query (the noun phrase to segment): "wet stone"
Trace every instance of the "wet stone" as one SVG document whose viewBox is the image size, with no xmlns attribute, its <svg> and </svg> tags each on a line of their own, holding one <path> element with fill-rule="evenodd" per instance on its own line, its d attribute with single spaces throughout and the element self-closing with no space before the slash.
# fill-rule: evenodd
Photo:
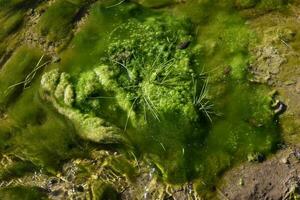
<svg viewBox="0 0 300 200">
<path fill-rule="evenodd" d="M 57 56 L 53 56 L 52 61 L 53 63 L 57 63 L 60 62 L 61 58 Z"/>
<path fill-rule="evenodd" d="M 265 161 L 266 158 L 263 154 L 259 153 L 251 153 L 247 156 L 248 162 L 256 162 L 260 163 L 264 161 Z"/>
<path fill-rule="evenodd" d="M 296 149 L 295 151 L 294 149 L 294 155 L 299 161 L 300 159 L 300 150 Z"/>
<path fill-rule="evenodd" d="M 52 192 L 51 193 L 52 196 L 59 196 L 63 194 L 63 190 L 59 189 L 60 190 L 56 190 Z"/>
<path fill-rule="evenodd" d="M 276 115 L 280 115 L 284 113 L 287 109 L 287 105 L 286 105 L 282 102 L 280 100 L 277 106 L 277 107 L 274 112 L 275 112 Z"/>
<path fill-rule="evenodd" d="M 264 161 L 266 159 L 264 155 L 263 154 L 259 154 L 257 157 L 257 161 L 260 163 Z"/>
<path fill-rule="evenodd" d="M 76 187 L 76 191 L 80 192 L 84 192 L 84 187 L 81 185 L 80 185 Z"/>
<path fill-rule="evenodd" d="M 288 158 L 284 157 L 283 158 L 282 157 L 280 161 L 282 162 L 280 163 L 287 164 L 289 163 Z"/>
<path fill-rule="evenodd" d="M 55 177 L 52 177 L 48 180 L 47 185 L 49 187 L 56 185 L 59 181 L 59 179 Z"/>
<path fill-rule="evenodd" d="M 180 44 L 179 44 L 177 48 L 179 49 L 183 49 L 181 50 L 188 48 L 191 43 L 191 41 L 187 40 L 189 41 L 185 41 Z"/>
</svg>

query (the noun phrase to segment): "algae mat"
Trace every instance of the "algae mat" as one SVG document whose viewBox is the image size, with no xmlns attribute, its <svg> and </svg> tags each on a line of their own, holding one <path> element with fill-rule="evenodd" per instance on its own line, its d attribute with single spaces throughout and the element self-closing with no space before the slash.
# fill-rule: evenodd
<svg viewBox="0 0 300 200">
<path fill-rule="evenodd" d="M 267 0 L 257 1 L 106 1 L 8 1 L 2 0 L 0 4 L 1 23 L 5 27 L 0 34 L 0 54 L 1 58 L 0 85 L 0 102 L 1 110 L 0 133 L 0 147 L 3 160 L 0 173 L 0 178 L 5 186 L 1 194 L 9 199 L 28 190 L 32 191 L 33 198 L 43 198 L 47 191 L 38 190 L 34 187 L 24 188 L 21 183 L 12 187 L 7 184 L 10 180 L 27 177 L 38 172 L 46 176 L 57 176 L 65 164 L 73 160 L 91 158 L 94 150 L 106 150 L 120 153 L 125 158 L 121 163 L 109 162 L 108 166 L 128 178 L 129 182 L 134 185 L 141 169 L 140 163 L 145 163 L 144 167 L 154 169 L 157 180 L 172 187 L 190 182 L 195 182 L 193 190 L 206 197 L 223 172 L 242 161 L 260 161 L 266 156 L 275 151 L 281 140 L 277 116 L 281 113 L 269 88 L 265 85 L 250 82 L 251 76 L 247 70 L 255 58 L 250 50 L 261 42 L 254 31 L 245 22 L 252 14 L 243 13 L 250 10 L 257 15 L 274 10 L 283 11 L 288 10 L 288 2 Z M 88 177 L 93 171 L 87 171 L 84 176 Z M 116 192 L 110 185 L 107 190 Z M 107 180 L 102 183 L 114 183 Z M 18 193 L 10 194 L 15 189 Z"/>
</svg>

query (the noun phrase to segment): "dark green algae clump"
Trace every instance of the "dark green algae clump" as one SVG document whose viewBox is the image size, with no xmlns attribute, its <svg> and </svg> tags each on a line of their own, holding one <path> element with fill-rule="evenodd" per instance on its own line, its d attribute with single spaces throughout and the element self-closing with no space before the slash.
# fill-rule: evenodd
<svg viewBox="0 0 300 200">
<path fill-rule="evenodd" d="M 45 196 L 45 191 L 41 190 L 40 188 L 34 187 L 25 187 L 19 186 L 17 187 L 11 187 L 0 190 L 0 195 L 1 199 L 6 200 L 21 200 L 19 199 L 26 200 L 32 200 L 36 199 L 41 200 L 46 200 L 48 199 L 46 195 Z"/>
<path fill-rule="evenodd" d="M 251 90 L 247 85 L 236 86 L 241 89 L 226 91 L 232 94 L 231 101 L 224 111 L 228 110 L 228 114 L 219 113 L 218 106 L 214 107 L 214 101 L 224 102 L 224 100 L 213 99 L 213 94 L 209 94 L 209 75 L 205 72 L 199 56 L 203 54 L 203 49 L 194 44 L 194 26 L 188 19 L 175 17 L 165 14 L 160 16 L 152 16 L 141 19 L 131 19 L 115 28 L 109 35 L 110 44 L 99 64 L 93 68 L 82 72 L 75 76 L 55 69 L 44 74 L 41 81 L 42 96 L 53 104 L 57 111 L 72 121 L 81 137 L 97 143 L 111 144 L 120 143 L 124 145 L 126 150 L 132 151 L 150 161 L 162 174 L 165 179 L 174 183 L 187 181 L 199 176 L 214 179 L 218 173 L 230 166 L 236 160 L 240 160 L 235 157 L 246 158 L 247 154 L 257 151 L 265 153 L 271 150 L 274 143 L 271 135 L 274 131 L 272 124 L 273 115 L 269 107 L 270 100 L 257 92 L 247 94 L 244 90 Z"/>
</svg>

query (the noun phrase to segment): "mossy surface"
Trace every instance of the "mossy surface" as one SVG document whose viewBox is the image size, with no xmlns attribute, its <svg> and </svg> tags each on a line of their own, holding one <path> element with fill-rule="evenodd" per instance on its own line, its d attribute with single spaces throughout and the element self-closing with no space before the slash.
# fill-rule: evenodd
<svg viewBox="0 0 300 200">
<path fill-rule="evenodd" d="M 5 64 L 1 70 L 1 112 L 5 112 L 7 117 L 1 120 L 0 126 L 1 140 L 1 149 L 2 153 L 11 153 L 16 155 L 25 161 L 27 160 L 37 166 L 52 171 L 59 168 L 62 161 L 71 158 L 71 154 L 79 151 L 71 149 L 78 145 L 76 138 L 73 134 L 73 126 L 55 112 L 52 108 L 45 105 L 40 101 L 39 92 L 40 73 L 43 69 L 42 66 L 39 70 L 35 70 L 37 66 L 41 66 L 47 62 L 46 57 L 43 57 L 42 53 L 39 49 L 35 49 L 24 46 L 18 49 L 12 56 L 10 60 Z M 33 78 L 26 79 L 30 74 L 35 76 L 29 76 Z M 26 85 L 26 80 L 30 80 Z"/>
<path fill-rule="evenodd" d="M 201 177 L 209 184 L 224 170 L 240 160 L 246 160 L 249 153 L 258 152 L 267 154 L 274 149 L 279 139 L 273 119 L 273 114 L 270 108 L 271 99 L 267 96 L 268 90 L 262 87 L 251 85 L 246 81 L 248 64 L 251 60 L 248 50 L 250 43 L 256 43 L 255 34 L 245 25 L 245 21 L 236 13 L 232 12 L 232 7 L 226 4 L 219 3 L 219 11 L 209 15 L 209 21 L 198 20 L 198 26 L 192 23 L 196 18 L 189 13 L 184 13 L 185 17 L 177 17 L 167 14 L 158 14 L 145 10 L 143 16 L 134 14 L 141 12 L 139 6 L 128 4 L 113 8 L 115 13 L 113 20 L 115 24 L 104 24 L 111 30 L 104 32 L 93 30 L 90 23 L 98 18 L 100 22 L 104 17 L 109 15 L 101 4 L 91 12 L 91 16 L 87 20 L 87 24 L 74 38 L 72 42 L 75 48 L 62 52 L 63 58 L 60 69 L 68 72 L 72 91 L 68 94 L 74 94 L 74 99 L 69 104 L 61 97 L 59 108 L 66 107 L 99 119 L 104 119 L 107 123 L 116 125 L 121 131 L 124 137 L 130 141 L 128 146 L 133 146 L 136 154 L 148 159 L 160 170 L 165 180 L 176 183 Z M 76 59 L 87 60 L 85 69 L 77 63 Z M 196 6 L 209 8 L 213 5 L 207 2 Z M 124 17 L 130 13 L 134 13 L 130 18 L 124 21 Z M 90 55 L 82 53 L 82 48 L 86 48 Z M 89 59 L 98 54 L 99 61 Z M 63 86 L 63 94 L 67 94 L 67 87 Z M 61 113 L 72 119 L 70 114 Z M 90 45 L 93 40 L 93 45 L 87 48 L 86 44 Z M 68 56 L 77 54 L 72 59 Z M 181 49 L 185 42 L 187 47 Z M 184 9 L 175 12 L 183 13 Z M 92 34 L 96 37 L 87 38 Z M 102 43 L 102 49 L 97 48 Z M 60 82 L 55 87 L 59 87 Z M 197 102 L 198 97 L 201 102 Z"/>
<path fill-rule="evenodd" d="M 10 34 L 11 34 L 19 28 L 23 21 L 24 13 L 22 12 L 18 12 L 16 13 L 3 18 L 1 21 L 2 27 L 0 33 L 0 42 L 6 37 Z"/>
<path fill-rule="evenodd" d="M 47 36 L 48 40 L 54 42 L 52 41 L 57 41 L 66 38 L 69 34 L 72 28 L 73 28 L 73 24 L 76 20 L 76 16 L 80 15 L 80 11 L 85 5 L 89 1 L 79 0 L 68 1 L 64 0 L 58 0 L 53 3 L 42 16 L 39 21 L 38 28 L 39 32 L 43 35 Z"/>
<path fill-rule="evenodd" d="M 19 160 L 17 161 L 11 165 L 6 167 L 6 168 L 1 169 L 0 174 L 0 180 L 2 181 L 6 181 L 11 179 L 12 178 L 18 178 L 24 176 L 24 174 L 29 173 L 34 173 L 38 168 L 30 162 L 26 161 L 24 162 Z"/>
<path fill-rule="evenodd" d="M 24 81 L 26 77 L 34 68 L 38 62 L 42 55 L 41 51 L 39 49 L 35 49 L 23 46 L 16 50 L 9 61 L 2 67 L 0 76 L 0 80 L 1 84 L 0 89 L 1 96 L 0 99 L 0 103 L 2 107 L 4 106 L 12 100 L 12 96 L 18 95 L 16 91 L 20 90 L 25 85 L 21 84 Z"/>
<path fill-rule="evenodd" d="M 2 12 L 6 13 L 6 14 L 11 11 L 23 9 L 26 9 L 30 7 L 39 1 L 40 0 L 1 0 L 0 3 L 0 12 L 2 15 Z"/>
<path fill-rule="evenodd" d="M 108 184 L 105 184 L 101 182 L 95 182 L 93 185 L 93 190 L 92 188 L 93 195 L 95 200 L 116 200 L 120 199 L 120 195 L 115 191 L 114 187 Z"/>
<path fill-rule="evenodd" d="M 21 200 L 19 199 L 28 200 L 44 200 L 48 199 L 46 195 L 42 190 L 38 188 L 16 187 L 11 187 L 13 188 L 9 188 L 1 189 L 0 192 L 1 199 L 6 200 Z"/>
<path fill-rule="evenodd" d="M 25 16 L 26 11 L 33 7 L 38 3 L 39 3 L 39 0 L 1 0 L 0 3 L 0 15 L 1 19 L 0 21 L 1 25 L 0 38 L 0 42 L 8 36 L 18 30 L 22 24 L 23 21 Z"/>
<path fill-rule="evenodd" d="M 122 150 L 136 155 L 135 159 L 147 160 L 159 173 L 164 181 L 171 183 L 181 183 L 200 179 L 199 191 L 203 191 L 214 184 L 220 174 L 235 164 L 247 160 L 248 154 L 268 154 L 275 150 L 280 137 L 270 105 L 272 100 L 268 95 L 268 88 L 247 82 L 248 66 L 252 58 L 249 52 L 249 47 L 256 44 L 256 35 L 247 25 L 236 9 L 277 9 L 285 6 L 285 2 L 261 1 L 191 1 L 163 10 L 153 10 L 144 7 L 158 7 L 168 5 L 169 1 L 140 1 L 139 4 L 124 2 L 119 5 L 114 2 L 97 2 L 93 4 L 83 24 L 79 26 L 73 38 L 70 32 L 74 26 L 74 20 L 85 5 L 85 1 L 57 1 L 53 2 L 42 16 L 35 30 L 44 35 L 50 41 L 70 39 L 69 45 L 59 53 L 61 61 L 50 65 L 37 71 L 36 76 L 25 90 L 23 82 L 45 53 L 40 50 L 30 47 L 20 47 L 0 70 L 0 95 L 1 111 L 6 115 L 0 119 L 0 145 L 1 153 L 14 154 L 37 169 L 42 168 L 48 172 L 55 173 L 65 161 L 86 155 L 88 149 L 81 144 L 91 145 L 84 140 L 102 144 L 109 144 L 111 149 L 115 147 L 111 144 L 122 144 Z M 8 178 L 11 172 L 18 171 L 17 176 L 28 173 L 28 169 L 21 164 L 7 169 Z M 134 170 L 128 163 L 121 162 L 114 165 L 124 170 L 124 174 L 132 175 Z M 99 182 L 99 195 L 105 194 L 106 188 Z M 8 25 L 4 35 L 10 34 L 13 20 Z M 19 1 L 7 5 L 7 9 L 14 8 Z M 48 61 L 45 55 L 41 62 Z M 18 82 L 22 84 L 11 87 Z M 112 191 L 109 186 L 107 190 Z"/>
<path fill-rule="evenodd" d="M 173 0 L 137 0 L 138 3 L 146 7 L 155 8 L 157 8 L 170 5 L 171 4 L 176 2 Z"/>
</svg>

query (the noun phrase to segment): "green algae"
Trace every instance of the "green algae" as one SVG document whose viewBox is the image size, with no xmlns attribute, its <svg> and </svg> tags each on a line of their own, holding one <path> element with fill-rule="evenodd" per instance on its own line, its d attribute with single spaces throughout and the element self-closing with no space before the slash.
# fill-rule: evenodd
<svg viewBox="0 0 300 200">
<path fill-rule="evenodd" d="M 0 84 L 1 82 L 0 91 L 1 95 L 0 100 L 0 104 L 2 107 L 9 103 L 9 102 L 13 100 L 13 96 L 18 95 L 18 90 L 22 89 L 23 84 L 18 84 L 24 81 L 26 77 L 34 68 L 42 55 L 41 51 L 37 49 L 24 46 L 17 49 L 7 63 L 3 67 L 0 74 Z"/>
<path fill-rule="evenodd" d="M 0 3 L 0 15 L 1 19 L 0 21 L 1 25 L 0 38 L 0 42 L 8 36 L 13 33 L 17 31 L 21 26 L 24 19 L 25 14 L 28 9 L 34 7 L 38 2 L 38 0 L 1 0 Z"/>
<path fill-rule="evenodd" d="M 74 37 L 73 41 L 75 48 L 62 53 L 63 57 L 60 68 L 69 72 L 74 85 L 74 93 L 76 97 L 69 106 L 73 106 L 75 110 L 106 120 L 124 130 L 124 135 L 128 138 L 137 155 L 141 155 L 152 162 L 161 172 L 164 179 L 174 183 L 182 182 L 199 177 L 203 178 L 208 185 L 214 182 L 218 175 L 238 161 L 247 159 L 248 154 L 257 152 L 267 154 L 274 149 L 279 138 L 273 120 L 273 114 L 270 108 L 271 99 L 267 95 L 268 89 L 258 89 L 258 86 L 250 85 L 245 80 L 247 76 L 247 67 L 251 59 L 248 52 L 249 44 L 256 41 L 254 33 L 249 30 L 244 21 L 237 13 L 233 13 L 230 7 L 219 4 L 220 11 L 212 13 L 208 22 L 200 20 L 198 29 L 187 20 L 166 15 L 161 18 L 147 11 L 147 15 L 135 17 L 120 25 L 122 17 L 133 10 L 137 12 L 138 7 L 127 5 L 115 9 L 121 19 L 115 18 L 115 27 L 111 24 L 107 25 L 111 31 L 103 33 L 99 30 L 99 42 L 92 38 L 86 38 L 96 30 L 88 28 L 90 20 L 101 19 L 108 14 L 99 3 L 99 8 L 95 9 L 86 26 Z M 70 61 L 69 54 L 76 55 L 87 45 L 75 41 L 88 41 L 89 46 L 93 40 L 95 46 L 86 48 L 94 53 L 88 56 L 84 52 L 78 55 L 80 61 L 89 59 L 98 54 L 99 58 L 98 62 L 87 61 L 84 73 L 79 73 L 78 82 L 75 77 L 82 68 L 82 64 L 78 65 L 76 56 Z M 210 103 L 215 105 L 214 111 L 197 108 L 192 98 L 202 93 L 205 106 L 211 107 Z M 191 46 L 183 50 L 177 48 L 179 44 L 187 41 L 192 42 Z M 217 71 L 213 75 L 209 73 L 202 75 L 206 71 Z M 103 43 L 101 50 L 97 50 L 97 45 Z M 208 90 L 205 82 L 209 77 Z M 208 3 L 204 4 L 207 8 L 213 4 Z M 185 14 L 194 21 L 195 17 Z M 229 68 L 227 75 L 222 72 Z M 64 101 L 63 106 L 69 104 Z M 226 81 L 226 86 L 221 87 Z M 215 95 L 214 90 L 219 90 Z"/>
<path fill-rule="evenodd" d="M 32 162 L 38 167 L 43 168 L 52 172 L 58 169 L 63 161 L 71 158 L 76 155 L 80 155 L 79 151 L 83 151 L 80 148 L 79 143 L 74 135 L 73 126 L 61 116 L 60 116 L 48 106 L 44 105 L 39 97 L 37 80 L 36 85 L 23 92 L 16 103 L 10 106 L 7 113 L 8 117 L 11 122 L 10 129 L 3 133 L 9 134 L 5 142 L 6 146 L 4 152 L 12 153 L 19 156 L 24 160 L 28 160 Z"/>
<path fill-rule="evenodd" d="M 147 15 L 147 11 L 143 12 L 138 5 L 132 4 L 125 4 L 121 6 L 111 7 L 113 8 L 106 8 L 112 4 L 96 2 L 91 9 L 85 23 L 79 30 L 69 44 L 73 48 L 68 48 L 60 54 L 63 58 L 59 67 L 64 71 L 74 74 L 81 72 L 93 67 L 97 64 L 99 64 L 99 59 L 107 53 L 105 51 L 108 44 L 110 43 L 109 36 L 114 29 L 123 22 L 130 18 L 134 17 Z M 90 59 L 95 58 L 97 59 Z"/>
<path fill-rule="evenodd" d="M 82 138 L 90 140 L 94 142 L 103 143 L 119 143 L 124 140 L 121 135 L 121 130 L 117 127 L 110 123 L 106 120 L 89 114 L 82 113 L 78 110 L 72 108 L 73 97 L 75 94 L 72 88 L 73 87 L 68 80 L 68 74 L 63 73 L 61 74 L 57 71 L 51 71 L 44 75 L 41 82 L 42 84 L 42 92 L 44 96 L 48 95 L 49 93 L 49 97 L 44 98 L 47 99 L 51 102 L 58 111 L 58 112 L 67 117 L 72 121 L 76 128 L 79 134 Z"/>
<path fill-rule="evenodd" d="M 24 88 L 24 81 L 28 75 L 35 67 L 40 60 L 41 64 L 48 61 L 42 59 L 42 53 L 40 50 L 31 48 L 25 46 L 18 49 L 3 67 L 0 74 L 1 80 L 1 108 L 7 115 L 6 119 L 1 120 L 0 127 L 1 139 L 1 148 L 3 153 L 10 153 L 22 158 L 25 162 L 27 160 L 38 166 L 52 171 L 58 169 L 62 161 L 72 157 L 74 151 L 72 149 L 76 146 L 78 149 L 78 143 L 72 133 L 73 127 L 53 110 L 42 103 L 38 90 L 40 80 L 38 76 L 42 69 L 34 73 L 35 75 L 29 84 L 27 88 Z"/>
<path fill-rule="evenodd" d="M 286 5 L 292 1 L 286 0 L 288 1 L 284 0 L 236 0 L 235 5 L 239 8 L 246 9 L 251 8 L 255 8 L 259 10 L 268 11 L 279 9 Z"/>
<path fill-rule="evenodd" d="M 257 6 L 257 8 L 262 10 L 267 11 L 278 9 L 279 9 L 286 5 L 290 2 L 292 1 L 287 0 L 289 1 L 283 0 L 262 0 L 258 2 L 256 6 Z"/>
<path fill-rule="evenodd" d="M 17 200 L 21 199 L 26 200 L 33 200 L 35 199 L 44 200 L 48 199 L 44 191 L 43 192 L 40 188 L 34 187 L 24 187 L 20 186 L 18 187 L 14 187 L 2 189 L 1 188 L 0 193 L 1 199 L 6 200 Z"/>
<path fill-rule="evenodd" d="M 24 14 L 22 12 L 18 12 L 13 15 L 9 16 L 8 16 L 2 19 L 1 20 L 2 27 L 0 33 L 0 41 L 1 41 L 10 34 L 17 30 L 19 28 L 23 21 Z"/>
<path fill-rule="evenodd" d="M 207 114 L 205 98 L 202 94 L 204 91 L 201 85 L 202 77 L 193 73 L 192 63 L 194 54 L 178 48 L 179 44 L 191 38 L 189 24 L 183 20 L 174 21 L 168 16 L 161 17 L 146 18 L 142 25 L 137 21 L 134 20 L 123 27 L 119 26 L 117 30 L 131 37 L 119 43 L 119 38 L 113 38 L 108 50 L 109 58 L 103 60 L 109 64 L 108 66 L 103 65 L 98 67 L 93 70 L 94 72 L 84 74 L 83 78 L 89 77 L 90 81 L 83 81 L 80 77 L 78 90 L 73 93 L 78 97 L 77 104 L 83 111 L 87 110 L 97 116 L 99 120 L 103 112 L 101 108 L 97 108 L 97 104 L 104 100 L 100 97 L 107 98 L 102 94 L 115 94 L 116 103 L 125 111 L 126 115 L 122 117 L 117 109 L 110 111 L 110 115 L 117 115 L 121 118 L 128 118 L 121 125 L 125 133 L 127 128 L 132 130 L 129 137 L 138 148 L 143 148 L 147 154 L 156 156 L 166 148 L 176 149 L 180 146 L 180 156 L 182 152 L 181 144 L 176 140 L 181 140 L 186 137 L 189 132 L 193 132 L 202 127 L 196 125 L 203 116 L 204 109 Z M 173 134 L 173 140 L 164 142 L 159 140 L 163 140 L 168 133 Z M 177 127 L 173 127 L 170 123 L 176 118 L 181 120 Z M 131 30 L 148 30 L 142 34 L 134 34 Z M 61 83 L 50 77 L 51 83 L 56 83 L 55 87 L 58 88 Z M 60 113 L 64 114 L 72 120 L 74 115 L 63 111 Z M 144 142 L 151 144 L 147 150 L 143 146 Z M 41 84 L 51 87 L 49 81 L 45 81 Z M 156 160 L 158 165 L 163 165 L 164 170 L 167 165 Z M 99 129 L 98 134 L 99 136 L 107 134 Z M 52 100 L 55 107 L 60 111 L 62 109 Z M 125 69 L 121 69 L 120 62 L 128 62 L 123 64 Z M 54 70 L 44 75 L 45 79 L 50 75 Z M 86 127 L 84 120 L 76 120 L 83 122 L 81 127 Z M 49 92 L 55 95 L 56 91 L 50 89 Z M 67 87 L 63 85 L 64 91 L 65 95 Z M 159 138 L 156 138 L 155 132 L 158 132 Z M 128 57 L 122 58 L 126 53 Z M 155 59 L 152 58 L 159 52 Z M 85 108 L 90 103 L 91 107 Z M 88 134 L 94 134 L 91 130 Z M 98 141 L 94 138 L 90 137 L 94 141 Z M 181 126 L 179 131 L 175 130 Z M 169 151 L 166 156 L 171 155 Z M 194 90 L 194 94 L 189 92 Z M 173 156 L 178 156 L 174 152 Z M 94 125 L 91 126 L 98 130 Z M 165 32 L 162 30 L 170 30 Z M 160 41 L 157 39 L 164 39 Z"/>
<path fill-rule="evenodd" d="M 166 6 L 172 4 L 170 3 L 175 3 L 175 1 L 173 0 L 138 0 L 135 2 L 137 2 L 142 5 L 146 7 L 154 8 Z"/>
<path fill-rule="evenodd" d="M 24 174 L 34 173 L 34 172 L 38 170 L 38 168 L 30 162 L 26 161 L 20 161 L 20 160 L 0 170 L 0 180 L 3 181 L 7 181 L 11 179 L 12 178 L 18 178 L 24 176 Z"/>
<path fill-rule="evenodd" d="M 120 195 L 116 192 L 113 186 L 108 184 L 103 184 L 103 183 L 98 181 L 98 182 L 95 183 L 94 182 L 92 191 L 93 197 L 96 200 L 116 200 L 120 199 Z"/>
<path fill-rule="evenodd" d="M 76 19 L 76 17 L 87 2 L 88 1 L 78 0 L 68 1 L 64 0 L 60 0 L 53 3 L 42 16 L 39 21 L 38 28 L 39 32 L 44 36 L 47 36 L 48 40 L 51 41 L 57 41 L 66 38 L 69 34 L 71 30 L 73 27 L 73 23 Z"/>
<path fill-rule="evenodd" d="M 35 165 L 39 167 L 52 172 L 59 169 L 63 161 L 67 160 L 71 158 L 76 155 L 80 155 L 78 147 L 79 143 L 77 142 L 75 137 L 70 130 L 72 130 L 72 126 L 67 123 L 62 117 L 60 117 L 53 113 L 49 112 L 47 116 L 47 120 L 42 125 L 30 126 L 30 125 L 26 128 L 22 127 L 14 128 L 17 129 L 10 133 L 12 135 L 10 139 L 6 142 L 9 146 L 9 148 L 5 150 L 14 153 L 12 154 L 18 155 L 24 159 L 32 161 Z"/>
<path fill-rule="evenodd" d="M 0 122 L 0 145 L 2 152 L 12 152 L 40 167 L 53 171 L 58 169 L 64 161 L 83 154 L 77 152 L 82 150 L 75 132 L 83 138 L 102 143 L 110 141 L 125 143 L 131 147 L 125 150 L 134 152 L 138 159 L 147 159 L 161 174 L 164 180 L 173 183 L 180 183 L 197 179 L 203 180 L 199 187 L 199 191 L 214 184 L 220 174 L 234 164 L 247 159 L 248 154 L 255 153 L 268 154 L 275 149 L 280 137 L 273 121 L 273 113 L 270 109 L 271 100 L 268 96 L 268 89 L 257 85 L 249 84 L 247 80 L 247 68 L 251 58 L 248 51 L 249 45 L 255 44 L 255 36 L 229 2 L 202 1 L 198 3 L 190 1 L 186 5 L 175 7 L 173 12 L 177 17 L 167 12 L 153 12 L 136 4 L 126 3 L 109 8 L 108 4 L 98 2 L 93 5 L 84 25 L 81 26 L 67 48 L 61 52 L 61 63 L 50 66 L 56 70 L 45 73 L 44 77 L 54 72 L 58 75 L 51 80 L 52 84 L 42 84 L 42 94 L 39 82 L 42 80 L 38 77 L 31 87 L 20 94 L 22 87 L 11 93 L 10 98 L 1 96 L 1 102 L 13 104 L 7 108 L 9 122 Z M 31 58 L 32 50 L 27 49 L 20 53 L 16 52 L 0 73 L 1 91 L 13 84 L 22 81 L 41 56 L 41 51 Z M 40 27 L 46 25 L 43 32 L 54 40 L 65 38 L 72 27 L 71 23 L 82 3 L 71 3 L 70 12 L 62 24 L 48 19 L 53 17 L 64 18 L 63 5 L 43 16 L 48 23 L 41 23 Z M 111 137 L 102 137 L 103 130 L 97 127 L 114 127 L 122 138 L 117 140 Z M 202 100 L 215 107 L 209 113 L 194 103 L 194 97 L 206 97 Z M 125 174 L 133 174 L 133 169 L 121 163 Z M 185 49 L 177 48 L 186 41 L 192 43 Z M 254 7 L 253 3 L 243 1 L 242 7 Z M 156 2 L 145 1 L 147 6 L 156 7 Z M 55 108 L 45 103 L 45 99 L 50 101 Z M 262 5 L 266 1 L 261 1 L 257 5 Z M 199 12 L 207 9 L 210 12 Z M 56 113 L 57 111 L 69 120 Z"/>
<path fill-rule="evenodd" d="M 17 10 L 21 10 L 29 8 L 35 4 L 38 3 L 38 0 L 0 0 L 0 15 L 4 14 L 8 14 L 10 12 Z"/>
</svg>

